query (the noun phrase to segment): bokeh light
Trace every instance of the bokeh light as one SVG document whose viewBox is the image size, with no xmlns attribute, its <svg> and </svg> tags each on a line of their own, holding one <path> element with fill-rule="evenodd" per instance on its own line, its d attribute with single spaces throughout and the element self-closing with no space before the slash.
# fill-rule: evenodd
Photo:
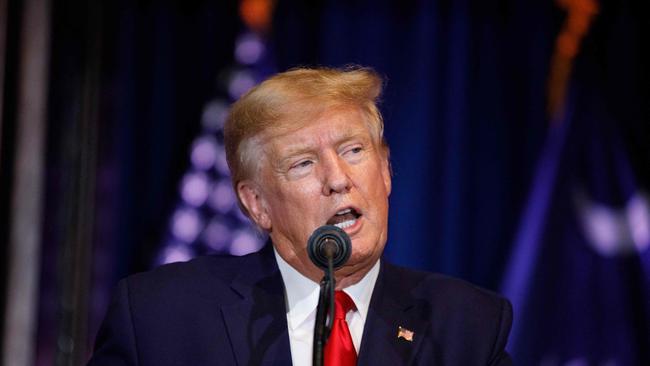
<svg viewBox="0 0 650 366">
<path fill-rule="evenodd" d="M 203 110 L 201 121 L 202 125 L 207 131 L 212 132 L 222 130 L 226 119 L 228 114 L 229 109 L 227 103 L 220 99 L 216 99 L 207 103 Z"/>
<path fill-rule="evenodd" d="M 235 205 L 236 199 L 232 186 L 229 180 L 221 180 L 216 183 L 210 195 L 209 202 L 210 206 L 220 213 L 225 214 L 229 212 Z"/>
<path fill-rule="evenodd" d="M 187 246 L 177 243 L 172 243 L 164 249 L 161 260 L 161 263 L 165 264 L 169 263 L 180 262 L 184 262 L 189 260 L 193 257 L 192 253 Z"/>
<path fill-rule="evenodd" d="M 210 188 L 210 183 L 206 174 L 202 172 L 190 172 L 185 175 L 181 184 L 181 196 L 186 203 L 192 206 L 199 207 L 205 202 L 208 196 Z"/>
<path fill-rule="evenodd" d="M 650 245 L 650 204 L 647 195 L 642 194 L 634 195 L 627 206 L 627 220 L 629 224 L 631 235 L 638 252 L 642 253 L 647 250 Z"/>
<path fill-rule="evenodd" d="M 259 60 L 263 53 L 265 49 L 265 47 L 262 41 L 258 36 L 253 33 L 245 33 L 237 39 L 235 50 L 235 56 L 238 61 L 243 64 L 248 65 L 253 64 Z"/>
<path fill-rule="evenodd" d="M 256 82 L 254 78 L 250 72 L 246 70 L 238 70 L 231 73 L 228 85 L 228 92 L 232 99 L 238 99 L 256 84 Z"/>
<path fill-rule="evenodd" d="M 179 208 L 174 214 L 172 218 L 171 230 L 174 237 L 183 242 L 188 243 L 193 243 L 202 228 L 202 219 L 198 212 L 194 209 L 185 207 L 186 208 Z"/>
<path fill-rule="evenodd" d="M 244 230 L 239 230 L 234 233 L 233 243 L 230 249 L 230 254 L 239 256 L 251 253 L 258 250 L 261 246 L 261 236 L 257 234 L 250 229 L 242 229 Z"/>
<path fill-rule="evenodd" d="M 260 29 L 266 26 L 273 6 L 272 2 L 255 0 L 242 3 L 242 15 L 248 28 L 243 30 L 235 40 L 234 55 L 235 64 L 225 67 L 218 72 L 215 84 L 218 90 L 214 96 L 204 104 L 201 116 L 202 131 L 198 134 L 191 145 L 188 169 L 179 186 L 180 203 L 171 216 L 167 238 L 158 260 L 158 264 L 185 260 L 198 255 L 214 253 L 229 253 L 235 255 L 242 255 L 258 250 L 266 241 L 263 234 L 257 231 L 250 220 L 238 209 L 236 196 L 233 190 L 224 145 L 224 127 L 230 108 L 230 103 L 245 93 L 270 72 L 265 34 L 260 33 Z"/>
<path fill-rule="evenodd" d="M 228 245 L 232 240 L 232 235 L 231 231 L 221 218 L 214 218 L 206 227 L 203 233 L 203 240 L 207 246 L 216 252 L 222 252 L 228 249 Z"/>
<path fill-rule="evenodd" d="M 194 167 L 201 170 L 207 170 L 214 166 L 217 160 L 219 144 L 214 137 L 210 135 L 203 135 L 195 140 L 192 147 L 190 159 Z"/>
</svg>

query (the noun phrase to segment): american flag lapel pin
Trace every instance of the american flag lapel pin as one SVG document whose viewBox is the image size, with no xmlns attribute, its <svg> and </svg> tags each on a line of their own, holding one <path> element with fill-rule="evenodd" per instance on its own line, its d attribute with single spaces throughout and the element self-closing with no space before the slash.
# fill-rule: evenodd
<svg viewBox="0 0 650 366">
<path fill-rule="evenodd" d="M 411 342 L 413 341 L 414 333 L 414 332 L 408 329 L 401 327 L 403 326 L 398 326 L 398 328 L 397 339 L 402 338 L 407 341 Z"/>
</svg>

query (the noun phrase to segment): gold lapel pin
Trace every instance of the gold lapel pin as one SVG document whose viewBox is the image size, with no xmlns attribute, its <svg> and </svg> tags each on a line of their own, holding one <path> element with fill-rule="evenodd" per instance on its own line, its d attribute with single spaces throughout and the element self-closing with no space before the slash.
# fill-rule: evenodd
<svg viewBox="0 0 650 366">
<path fill-rule="evenodd" d="M 411 342 L 413 341 L 414 333 L 414 332 L 408 329 L 398 326 L 398 328 L 397 339 L 402 338 L 407 341 Z"/>
</svg>

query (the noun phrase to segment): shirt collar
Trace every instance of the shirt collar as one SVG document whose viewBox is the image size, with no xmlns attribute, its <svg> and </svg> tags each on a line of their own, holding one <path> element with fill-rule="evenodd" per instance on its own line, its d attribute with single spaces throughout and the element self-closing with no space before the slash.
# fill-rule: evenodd
<svg viewBox="0 0 650 366">
<path fill-rule="evenodd" d="M 288 325 L 293 330 L 297 328 L 309 318 L 315 311 L 317 306 L 320 288 L 319 284 L 306 277 L 288 264 L 273 248 L 277 263 L 285 285 Z M 366 318 L 373 290 L 379 273 L 380 265 L 380 259 L 375 264 L 367 274 L 357 283 L 344 289 L 344 291 L 352 298 L 359 313 L 364 322 Z"/>
<path fill-rule="evenodd" d="M 344 290 L 353 300 L 361 317 L 365 322 L 372 295 L 379 272 L 380 266 L 380 260 L 377 261 L 366 275 L 357 283 L 346 288 Z"/>
</svg>

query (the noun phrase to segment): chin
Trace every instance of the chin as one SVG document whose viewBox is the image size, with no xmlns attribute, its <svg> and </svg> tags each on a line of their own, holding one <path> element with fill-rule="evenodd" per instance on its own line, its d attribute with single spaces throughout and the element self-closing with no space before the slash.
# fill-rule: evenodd
<svg viewBox="0 0 650 366">
<path fill-rule="evenodd" d="M 355 267 L 367 265 L 372 265 L 379 257 L 376 251 L 370 248 L 366 250 L 360 251 L 355 251 L 353 243 L 353 251 L 348 262 L 349 265 Z"/>
</svg>

